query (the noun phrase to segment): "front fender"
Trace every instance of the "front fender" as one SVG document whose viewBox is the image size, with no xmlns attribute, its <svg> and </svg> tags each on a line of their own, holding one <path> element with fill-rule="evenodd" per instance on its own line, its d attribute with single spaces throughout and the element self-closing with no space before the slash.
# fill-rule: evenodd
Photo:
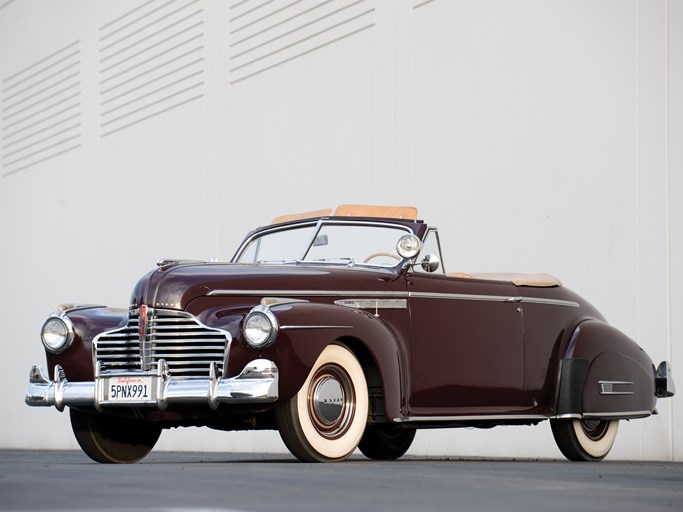
<svg viewBox="0 0 683 512">
<path fill-rule="evenodd" d="M 47 361 L 47 366 L 50 372 L 58 363 L 64 370 L 70 381 L 93 381 L 94 375 L 92 348 L 92 340 L 101 332 L 123 326 L 128 320 L 128 310 L 101 306 L 91 307 L 76 308 L 66 312 L 74 327 L 74 341 L 66 351 L 58 354 L 53 354 L 46 351 Z"/>
<path fill-rule="evenodd" d="M 389 420 L 402 417 L 401 408 L 406 363 L 405 340 L 401 339 L 400 329 L 389 314 L 377 316 L 363 310 L 338 305 L 301 302 L 270 307 L 280 323 L 280 333 L 276 342 L 278 362 L 280 373 L 280 397 L 286 399 L 292 397 L 300 390 L 315 362 L 326 346 L 334 342 L 346 343 L 364 365 L 366 373 L 374 371 L 364 359 L 364 350 L 368 353 L 377 371 L 384 394 L 385 417 Z"/>
<path fill-rule="evenodd" d="M 615 328 L 604 322 L 597 320 L 589 320 L 578 325 L 573 334 L 565 356 L 561 363 L 557 405 L 556 409 L 558 416 L 577 416 L 603 418 L 631 418 L 647 416 L 654 411 L 656 403 L 654 365 L 648 355 L 630 338 Z"/>
</svg>

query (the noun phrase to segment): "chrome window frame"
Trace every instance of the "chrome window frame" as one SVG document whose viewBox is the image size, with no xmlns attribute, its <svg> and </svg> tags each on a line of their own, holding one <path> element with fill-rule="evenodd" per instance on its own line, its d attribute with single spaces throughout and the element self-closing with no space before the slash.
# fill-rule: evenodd
<svg viewBox="0 0 683 512">
<path fill-rule="evenodd" d="M 444 261 L 442 248 L 440 242 L 440 238 L 438 230 L 436 227 L 428 226 L 422 239 L 421 238 L 422 246 L 420 252 L 411 260 L 415 260 L 416 266 L 420 264 L 417 263 L 419 258 L 424 255 L 424 251 L 425 243 L 430 233 L 434 232 L 436 239 L 438 251 L 438 256 L 440 259 L 440 264 L 441 272 L 430 275 L 446 276 L 446 269 Z M 415 266 L 408 265 L 407 271 L 416 274 L 430 274 L 427 272 L 417 272 L 414 270 Z M 407 262 L 410 260 L 402 260 Z"/>
<path fill-rule="evenodd" d="M 258 231 L 244 240 L 231 260 L 231 263 L 237 263 L 249 244 L 255 239 L 270 233 L 311 226 L 315 227 L 313 233 L 308 242 L 304 247 L 296 263 L 309 263 L 333 265 L 338 266 L 340 265 L 349 266 L 345 263 L 314 261 L 306 261 L 305 258 L 323 226 L 332 225 L 366 226 L 375 227 L 388 227 L 404 231 L 409 234 L 414 234 L 414 232 L 410 227 L 403 224 L 390 222 L 377 222 L 365 220 L 359 221 L 350 219 L 348 220 L 322 218 L 311 221 L 303 221 L 299 223 L 284 226 L 268 228 Z M 390 269 L 403 266 L 407 260 L 402 258 L 397 261 L 396 265 L 390 266 L 359 262 L 353 262 L 353 266 L 361 265 L 365 267 L 370 267 Z M 441 250 L 439 242 L 439 251 Z"/>
<path fill-rule="evenodd" d="M 314 231 L 316 235 L 319 230 L 318 224 L 320 224 L 321 220 L 312 220 L 310 221 L 302 221 L 298 223 L 284 226 L 275 226 L 262 229 L 257 231 L 251 235 L 244 239 L 233 256 L 230 261 L 232 263 L 239 263 L 239 259 L 249 245 L 254 239 L 259 238 L 267 234 L 299 228 L 312 226 L 315 227 Z M 315 235 L 309 242 L 309 246 L 315 239 Z"/>
</svg>

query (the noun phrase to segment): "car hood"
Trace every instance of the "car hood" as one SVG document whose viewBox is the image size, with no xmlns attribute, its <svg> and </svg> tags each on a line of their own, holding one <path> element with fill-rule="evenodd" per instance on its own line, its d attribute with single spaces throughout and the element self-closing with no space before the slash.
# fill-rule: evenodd
<svg viewBox="0 0 683 512">
<path fill-rule="evenodd" d="M 131 306 L 135 308 L 142 304 L 158 308 L 166 308 L 184 310 L 189 303 L 196 298 L 213 294 L 249 295 L 264 296 L 273 295 L 279 292 L 316 290 L 314 291 L 374 290 L 383 283 L 385 288 L 388 282 L 394 281 L 400 276 L 395 270 L 372 267 L 363 267 L 311 266 L 307 264 L 296 264 L 258 265 L 206 263 L 202 264 L 180 264 L 163 267 L 149 273 L 138 282 L 131 297 Z"/>
</svg>

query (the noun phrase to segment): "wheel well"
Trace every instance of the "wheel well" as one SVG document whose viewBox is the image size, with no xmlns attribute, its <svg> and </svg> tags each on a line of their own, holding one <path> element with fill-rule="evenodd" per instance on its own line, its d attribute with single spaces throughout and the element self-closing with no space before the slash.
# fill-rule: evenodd
<svg viewBox="0 0 683 512">
<path fill-rule="evenodd" d="M 372 423 L 377 423 L 386 422 L 384 394 L 380 373 L 374 358 L 371 353 L 362 341 L 353 337 L 342 337 L 336 341 L 342 344 L 352 351 L 361 364 L 367 382 L 369 398 L 368 421 Z"/>
</svg>

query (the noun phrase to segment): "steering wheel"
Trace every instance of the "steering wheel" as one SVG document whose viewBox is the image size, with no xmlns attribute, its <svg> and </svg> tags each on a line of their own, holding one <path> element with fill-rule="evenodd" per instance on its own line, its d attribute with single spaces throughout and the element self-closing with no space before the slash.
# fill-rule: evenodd
<svg viewBox="0 0 683 512">
<path fill-rule="evenodd" d="M 399 261 L 400 261 L 401 258 L 396 254 L 395 254 L 388 252 L 376 252 L 367 256 L 363 261 L 363 263 L 366 263 L 375 258 L 384 256 L 393 258 Z"/>
</svg>

